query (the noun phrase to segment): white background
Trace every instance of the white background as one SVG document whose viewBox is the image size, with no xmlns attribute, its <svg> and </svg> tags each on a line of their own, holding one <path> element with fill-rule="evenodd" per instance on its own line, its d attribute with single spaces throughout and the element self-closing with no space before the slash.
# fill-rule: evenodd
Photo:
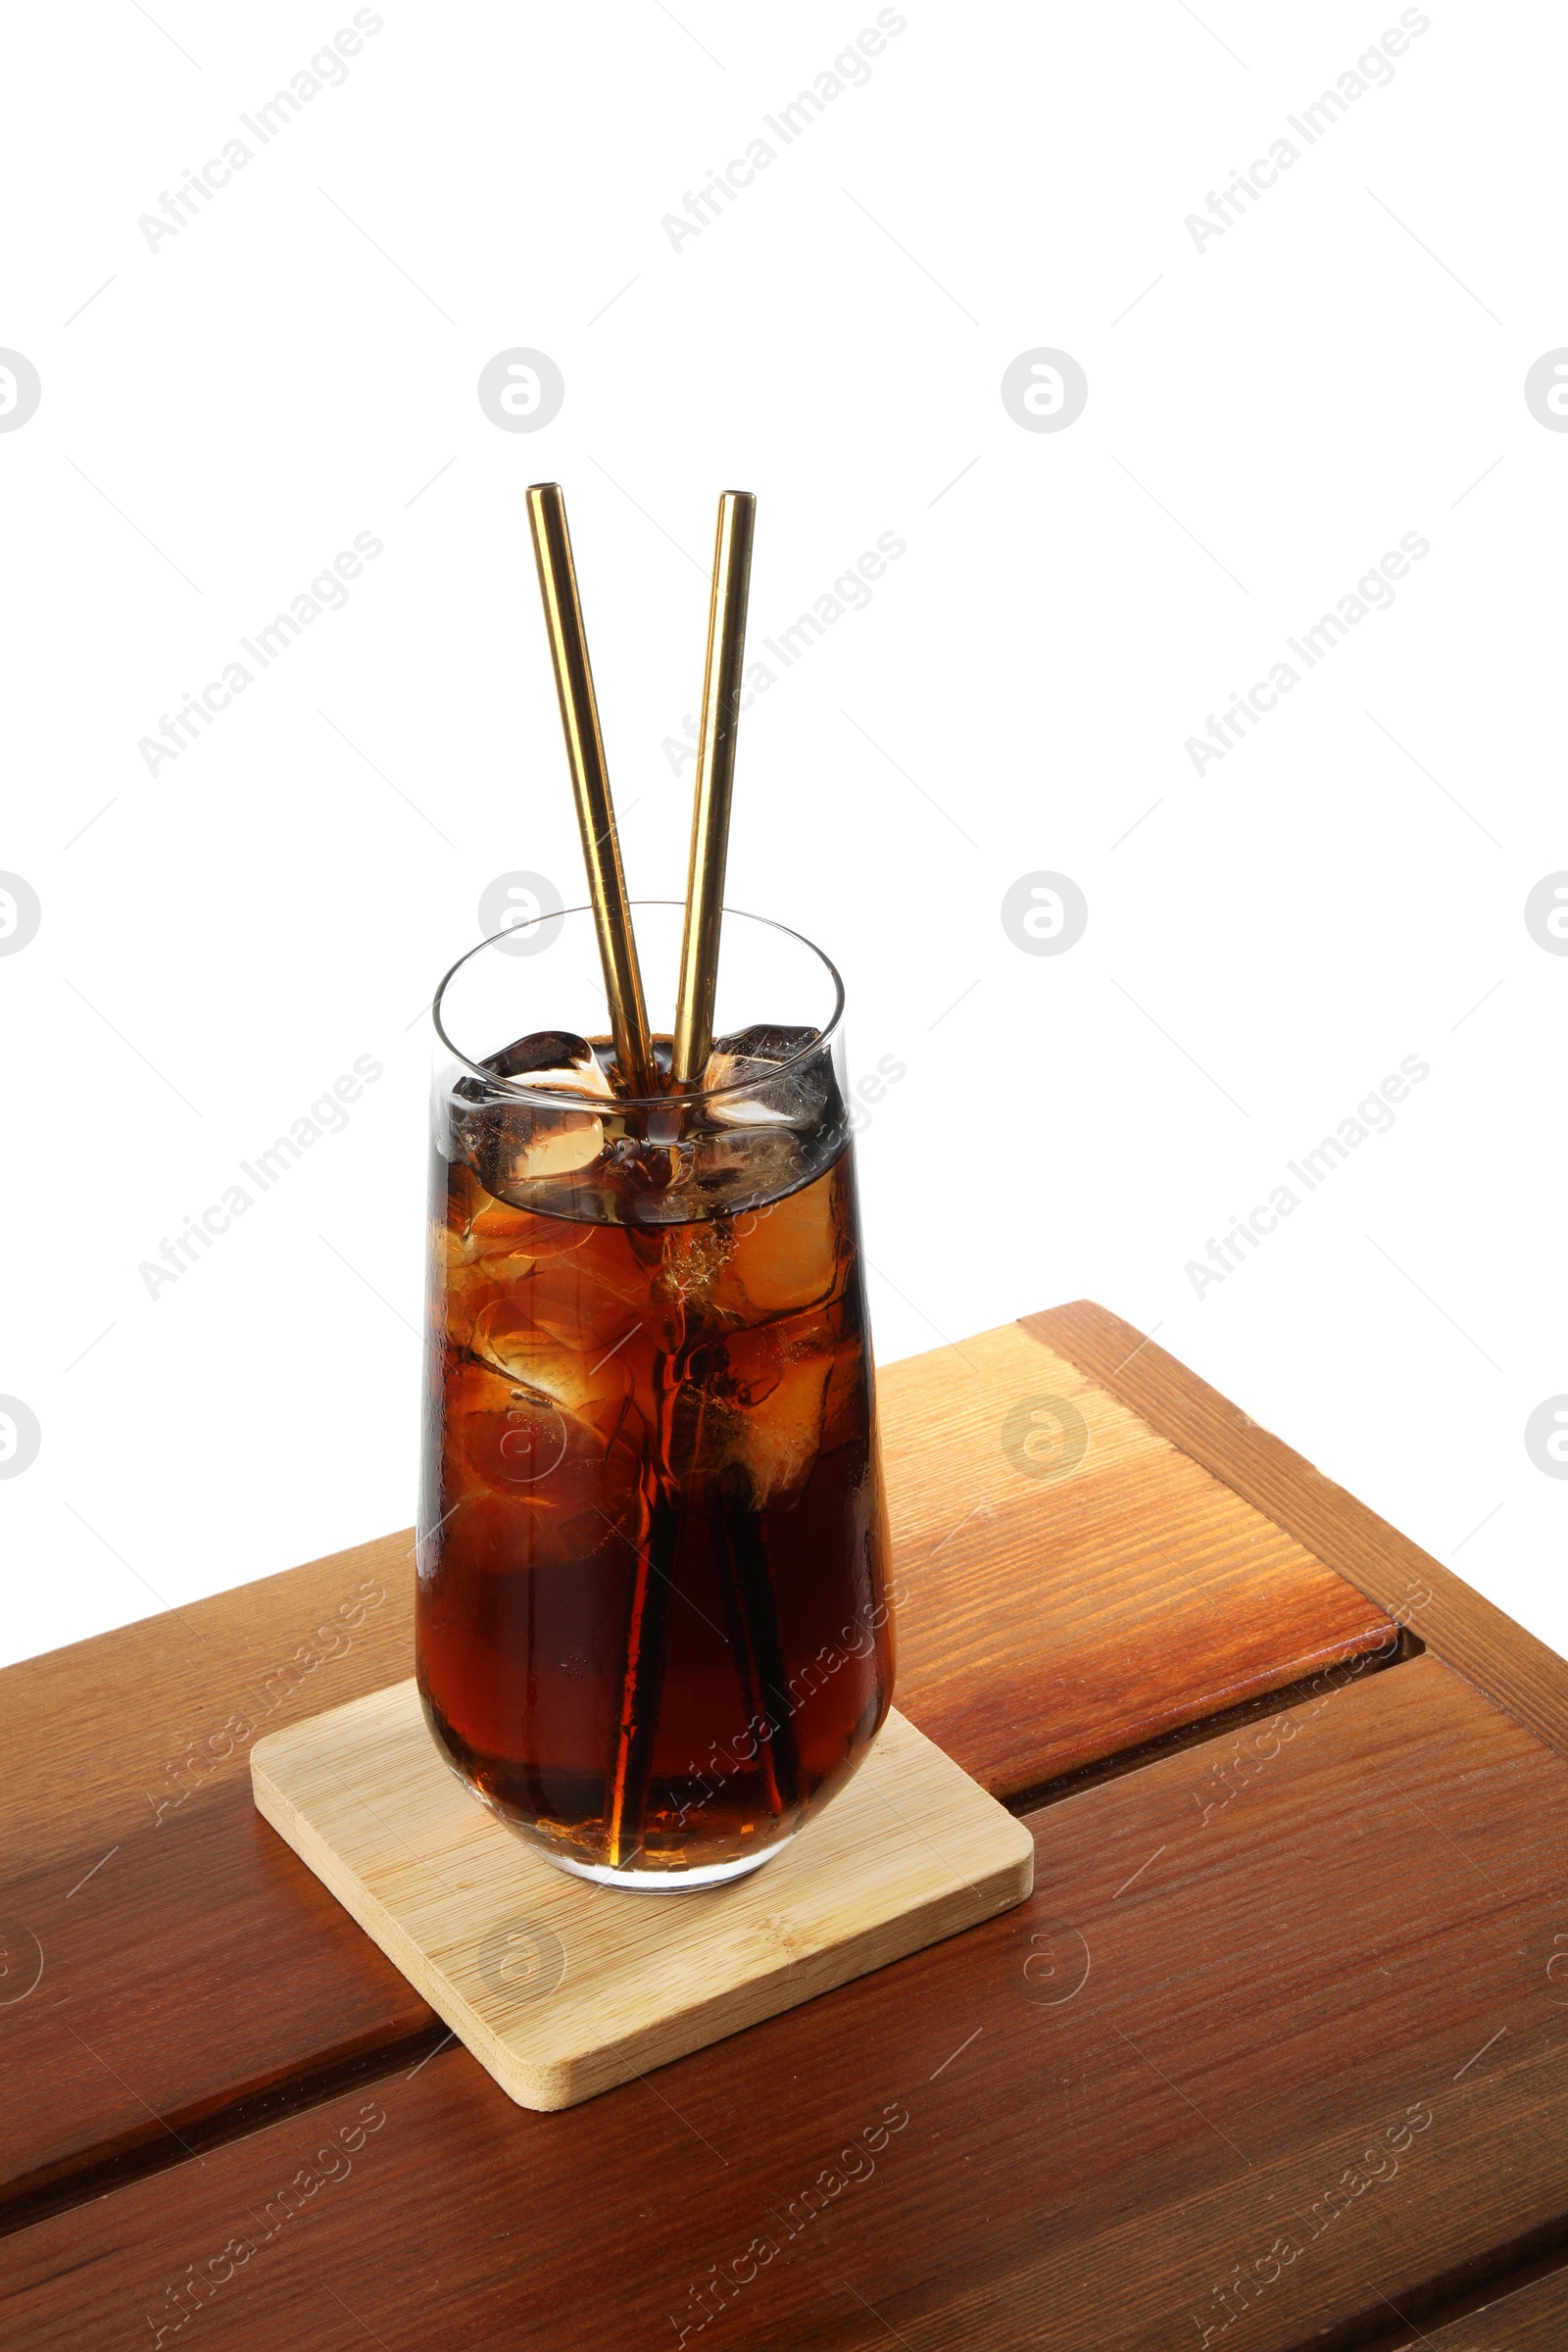
<svg viewBox="0 0 1568 2352">
<path fill-rule="evenodd" d="M 1527 935 L 1526 892 L 1565 864 L 1561 734 L 1567 442 L 1526 410 L 1526 368 L 1568 338 L 1561 244 L 1562 18 L 1544 7 L 1434 7 L 1395 72 L 1310 147 L 1285 126 L 1399 17 L 1374 0 L 1289 12 L 1253 4 L 910 6 L 871 72 L 787 148 L 761 126 L 876 18 L 869 4 L 386 7 L 358 57 L 156 252 L 137 225 L 352 18 L 326 0 L 257 11 L 97 3 L 11 20 L 0 168 L 11 233 L 0 333 L 42 376 L 37 415 L 0 441 L 7 668 L 1 862 L 39 894 L 38 936 L 0 963 L 6 1110 L 0 1389 L 38 1416 L 38 1458 L 0 1486 L 7 1656 L 27 1654 L 408 1523 L 414 1503 L 428 998 L 498 872 L 528 867 L 584 896 L 521 500 L 531 478 L 566 486 L 633 892 L 680 892 L 690 791 L 661 747 L 697 704 L 715 493 L 758 491 L 753 644 L 805 611 L 884 531 L 908 552 L 746 715 L 729 897 L 818 938 L 847 973 L 852 1071 L 907 1063 L 861 1138 L 877 1346 L 885 1361 L 1080 1295 L 1131 1319 L 1561 1649 L 1567 1489 L 1526 1456 L 1526 1416 L 1568 1385 L 1559 1165 L 1567 963 Z M 193 746 L 150 775 L 136 746 L 363 531 L 385 553 Z M 1238 748 L 1198 776 L 1183 746 L 1409 531 L 1432 552 Z M 385 1076 L 199 1263 L 152 1298 L 137 1269 L 362 1054 Z M 1409 1054 L 1431 1077 L 1239 1270 L 1198 1297 L 1186 1266 Z M 1066 956 L 1024 955 L 1002 929 L 1003 893 L 1034 869 L 1066 872 L 1088 898 L 1088 932 Z M 565 376 L 562 414 L 538 433 L 500 431 L 475 397 L 483 364 L 514 345 L 546 351 Z M 1090 399 L 1066 431 L 1023 431 L 999 397 L 1006 364 L 1040 345 L 1077 358 Z M 778 156 L 722 217 L 674 251 L 661 219 L 760 134 Z M 1184 219 L 1284 134 L 1301 159 L 1201 252 Z"/>
</svg>

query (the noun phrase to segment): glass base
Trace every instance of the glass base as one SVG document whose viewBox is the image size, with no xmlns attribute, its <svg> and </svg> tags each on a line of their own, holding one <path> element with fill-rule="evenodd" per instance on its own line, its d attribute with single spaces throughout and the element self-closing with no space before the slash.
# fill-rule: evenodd
<svg viewBox="0 0 1568 2352">
<path fill-rule="evenodd" d="M 600 1885 L 640 1891 L 681 1892 L 718 1886 L 751 1874 L 794 1842 L 794 1833 L 756 1853 L 713 1864 L 686 1869 L 621 1869 L 572 1860 L 552 1849 L 535 1843 L 533 1848 L 564 1873 Z"/>
</svg>

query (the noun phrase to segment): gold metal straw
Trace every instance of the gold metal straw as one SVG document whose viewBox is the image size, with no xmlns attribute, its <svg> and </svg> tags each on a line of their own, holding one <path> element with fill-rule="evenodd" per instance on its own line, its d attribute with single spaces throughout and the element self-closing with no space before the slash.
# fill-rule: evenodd
<svg viewBox="0 0 1568 2352">
<path fill-rule="evenodd" d="M 527 506 L 593 908 L 617 1067 L 634 1093 L 645 1097 L 658 1092 L 643 994 L 562 489 L 557 483 L 540 483 L 527 489 Z"/>
<path fill-rule="evenodd" d="M 697 762 L 687 896 L 673 1043 L 672 1073 L 677 1085 L 699 1085 L 710 1051 L 717 970 L 756 504 L 752 493 L 725 491 L 719 500 Z"/>
</svg>

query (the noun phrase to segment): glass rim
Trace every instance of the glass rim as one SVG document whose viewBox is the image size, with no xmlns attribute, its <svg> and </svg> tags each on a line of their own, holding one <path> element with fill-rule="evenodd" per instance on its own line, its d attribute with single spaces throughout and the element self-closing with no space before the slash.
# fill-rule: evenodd
<svg viewBox="0 0 1568 2352">
<path fill-rule="evenodd" d="M 724 1087 L 647 1096 L 615 1095 L 611 1101 L 538 1087 L 501 1076 L 470 1057 L 453 1041 L 442 1021 L 447 989 L 475 957 L 513 934 L 595 911 L 589 904 L 557 909 L 505 926 L 470 948 L 450 966 L 437 987 L 431 1004 L 432 1022 L 441 1044 L 458 1062 L 492 1089 L 524 1102 L 608 1115 L 639 1110 L 686 1108 L 747 1095 L 789 1074 L 832 1043 L 842 1022 L 846 1002 L 845 982 L 828 955 L 800 932 L 774 919 L 724 905 L 721 915 L 771 929 L 807 950 L 824 970 L 833 984 L 834 1000 L 830 1017 L 808 1044 L 786 1061 L 766 1064 L 766 1075 Z M 685 907 L 684 900 L 647 899 L 629 902 L 632 914 L 642 907 Z"/>
</svg>

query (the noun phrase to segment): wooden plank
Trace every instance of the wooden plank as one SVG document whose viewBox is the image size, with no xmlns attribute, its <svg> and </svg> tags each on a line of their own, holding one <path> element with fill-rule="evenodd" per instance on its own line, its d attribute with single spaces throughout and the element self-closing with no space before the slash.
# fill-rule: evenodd
<svg viewBox="0 0 1568 2352">
<path fill-rule="evenodd" d="M 1394 1635 L 1388 1615 L 1107 1394 L 1014 1324 L 892 1367 L 879 1377 L 896 1569 L 908 1602 L 900 1609 L 899 1701 L 914 1722 L 996 1794 L 1015 1794 L 1234 1704 L 1387 1644 Z"/>
<path fill-rule="evenodd" d="M 671 1895 L 609 1888 L 564 1874 L 476 1804 L 432 1744 L 413 1679 L 260 1741 L 251 1758 L 257 1806 L 514 2099 L 535 2111 L 571 2106 L 1013 1907 L 1031 1891 L 1034 1848 L 1029 1832 L 893 1708 L 851 1784 L 776 1858 L 731 1885 Z"/>
<path fill-rule="evenodd" d="M 1330 2328 L 1375 2335 L 1383 2309 L 1463 2263 L 1479 2274 L 1510 2242 L 1568 2222 L 1568 2016 L 1546 1968 L 1564 1927 L 1559 1865 L 1568 1824 L 1568 1766 L 1437 1659 L 1422 1657 L 1309 1699 L 1232 1751 L 1186 1750 L 1054 1803 L 1033 1817 L 1037 1891 L 1020 1909 L 563 2115 L 522 2114 L 458 2050 L 22 2233 L 0 2245 L 0 2311 L 35 2350 L 157 2339 L 198 2298 L 203 2345 L 334 2352 L 370 2330 L 392 2352 L 427 2345 L 594 2347 L 684 2338 L 686 2349 L 886 2345 L 1119 2351 L 1210 2342 L 1243 2352 L 1290 2352 Z"/>
<path fill-rule="evenodd" d="M 1557 2229 L 1568 2206 L 1568 2065 L 1561 2058 L 1512 2070 L 1471 2091 L 1422 2094 L 1389 2117 L 1373 2112 L 1363 2123 L 1236 2180 L 1170 2203 L 1146 2220 L 1100 2233 L 1072 2260 L 1051 2256 L 944 2309 L 944 2344 L 961 2348 L 1025 2343 L 1059 2352 L 1091 2339 L 1099 2352 L 1146 2352 L 1152 2345 L 1235 2346 L 1235 2352 L 1294 2352 L 1304 2344 L 1366 2345 L 1409 2304 L 1421 2304 L 1425 2280 L 1460 2262 L 1480 2269 L 1526 2216 L 1542 2228 Z M 1527 2173 L 1518 2156 L 1522 2146 L 1541 2158 Z M 1006 2331 L 1031 2312 L 1040 2314 L 1018 2335 Z"/>
<path fill-rule="evenodd" d="M 1434 2352 L 1561 2352 L 1568 2343 L 1568 2272 L 1558 2269 L 1490 2302 L 1470 2314 L 1425 2332 L 1424 2339 L 1411 2334 L 1411 2342 L 1424 2340 Z"/>
<path fill-rule="evenodd" d="M 159 1826 L 164 1836 L 206 1810 L 213 1794 L 231 1788 L 248 1792 L 248 1752 L 255 1737 L 405 1676 L 412 1649 L 414 1579 L 412 1531 L 404 1531 L 0 1670 L 0 1843 L 5 1879 L 57 1864 L 89 1866 L 114 1843 Z"/>
<path fill-rule="evenodd" d="M 406 1673 L 411 1634 L 412 1563 L 408 1539 L 392 1537 L 7 1669 L 0 1677 L 0 1939 L 42 1969 L 26 1996 L 0 2001 L 0 2226 L 131 2171 L 183 2160 L 187 2146 L 327 2093 L 355 2074 L 430 2045 L 435 2016 L 257 1819 L 249 1788 L 248 1747 L 264 1731 Z"/>
<path fill-rule="evenodd" d="M 408 1531 L 8 1669 L 0 1677 L 0 1926 L 45 1958 L 41 1986 L 21 2003 L 0 2002 L 0 2095 L 8 2118 L 0 2163 L 0 2224 L 106 2177 L 177 2158 L 259 2113 L 289 2112 L 324 2094 L 345 2072 L 388 2062 L 437 2030 L 433 2014 L 317 1886 L 280 1900 L 302 1876 L 253 1817 L 247 1759 L 256 1738 L 407 1675 L 412 1649 L 413 1554 Z M 900 1708 L 995 1792 L 1009 1793 L 1388 1642 L 1388 1618 L 1070 1367 L 1048 1362 L 1045 1381 L 1083 1416 L 1088 1442 L 1082 1466 L 1065 1480 L 1027 1474 L 1001 1447 L 1006 1414 L 1041 1394 L 1040 1350 L 1012 1325 L 883 1374 L 882 1410 L 901 1613 Z"/>
<path fill-rule="evenodd" d="M 1386 1609 L 1411 1623 L 1426 1643 L 1502 1703 L 1547 1742 L 1568 1755 L 1568 1663 L 1455 1575 L 1136 1330 L 1092 1301 L 1080 1301 L 1022 1319 L 1020 1327 L 1054 1356 L 1065 1358 L 1126 1404 L 1133 1412 Z"/>
<path fill-rule="evenodd" d="M 145 1831 L 84 1885 L 58 1868 L 19 1876 L 3 1891 L 13 1948 L 41 1954 L 41 1973 L 28 1996 L 0 2005 L 1 2227 L 131 2173 L 183 2160 L 187 2152 L 270 2113 L 308 2104 L 355 2077 L 425 2050 L 439 2032 L 433 2012 L 257 1818 L 247 1785 L 213 1793 L 174 1830 Z M 279 1965 L 267 1966 L 268 1939 Z"/>
</svg>

